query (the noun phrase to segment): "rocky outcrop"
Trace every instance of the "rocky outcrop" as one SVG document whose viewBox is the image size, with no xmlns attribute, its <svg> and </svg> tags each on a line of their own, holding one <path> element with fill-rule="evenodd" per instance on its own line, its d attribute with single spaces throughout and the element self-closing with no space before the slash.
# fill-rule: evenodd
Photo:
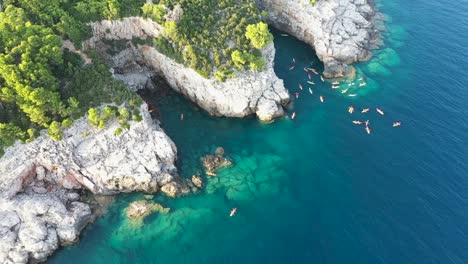
<svg viewBox="0 0 468 264">
<path fill-rule="evenodd" d="M 140 109 L 144 121 L 131 123 L 130 129 L 125 131 L 119 136 L 114 135 L 114 130 L 120 126 L 117 122 L 109 123 L 103 131 L 90 128 L 85 117 L 76 121 L 72 127 L 65 131 L 63 140 L 57 143 L 44 134 L 31 143 L 9 147 L 0 161 L 0 263 L 22 263 L 42 261 L 61 245 L 67 245 L 76 241 L 82 228 L 94 218 L 90 205 L 82 200 L 80 196 L 81 189 L 88 190 L 95 194 L 110 194 L 135 191 L 155 192 L 161 187 L 170 186 L 176 194 L 184 189 L 178 185 L 177 173 L 174 164 L 176 157 L 176 147 L 162 130 L 151 118 L 144 105 Z"/>
<path fill-rule="evenodd" d="M 141 201 L 136 201 L 129 204 L 125 211 L 127 216 L 135 226 L 140 226 L 143 224 L 143 220 L 152 213 L 159 212 L 163 214 L 167 214 L 170 210 L 170 208 L 165 208 L 161 205 L 157 203 L 151 202 L 144 200 L 139 200 Z"/>
<path fill-rule="evenodd" d="M 131 48 L 126 49 L 114 56 L 112 56 L 108 62 L 113 72 L 113 77 L 122 81 L 126 84 L 128 88 L 136 92 L 137 91 L 143 89 L 148 89 L 152 90 L 155 89 L 152 79 L 155 75 L 155 74 L 151 67 L 148 66 L 141 53 L 132 45 L 130 45 Z"/>
<path fill-rule="evenodd" d="M 201 159 L 203 167 L 205 168 L 205 173 L 210 176 L 216 176 L 216 170 L 226 167 L 231 166 L 232 162 L 226 158 L 224 156 L 224 150 L 222 147 L 218 147 L 215 152 L 215 156 L 210 154 L 205 156 Z"/>
<path fill-rule="evenodd" d="M 0 167 L 0 173 L 3 181 L 0 187 L 8 193 L 7 197 L 11 197 L 21 190 L 22 185 L 17 176 L 22 174 L 25 179 L 29 172 L 39 165 L 51 172 L 48 180 L 70 189 L 85 187 L 95 194 L 111 194 L 134 191 L 155 192 L 158 187 L 171 181 L 176 173 L 174 163 L 176 159 L 176 147 L 167 135 L 153 121 L 146 110 L 146 106 L 142 105 L 140 110 L 143 116 L 143 122 L 132 122 L 130 130 L 124 132 L 119 136 L 114 136 L 114 131 L 120 127 L 117 121 L 111 122 L 102 130 L 98 130 L 89 126 L 86 117 L 76 120 L 73 126 L 64 132 L 63 140 L 56 142 L 46 136 L 41 136 L 31 143 L 10 148 L 1 160 Z"/>
<path fill-rule="evenodd" d="M 275 27 L 292 35 L 314 47 L 318 56 L 325 66 L 324 76 L 329 78 L 336 77 L 341 77 L 353 73 L 353 67 L 348 66 L 353 63 L 368 60 L 371 56 L 369 49 L 379 32 L 374 27 L 374 17 L 375 13 L 373 0 L 318 0 L 315 5 L 311 5 L 309 0 L 255 0 L 259 8 L 268 12 L 268 22 Z"/>
<path fill-rule="evenodd" d="M 162 30 L 162 26 L 152 20 L 139 17 L 128 17 L 121 20 L 106 20 L 95 22 L 89 24 L 92 31 L 92 37 L 83 43 L 84 49 L 94 48 L 97 42 L 105 39 L 110 40 L 130 40 L 134 38 L 145 39 L 149 37 L 158 37 Z"/>
<path fill-rule="evenodd" d="M 140 46 L 139 49 L 144 58 L 153 69 L 162 76 L 173 89 L 187 97 L 212 115 L 232 117 L 244 117 L 255 113 L 260 120 L 268 122 L 276 118 L 284 115 L 283 107 L 289 103 L 289 95 L 287 91 L 284 87 L 283 81 L 276 76 L 273 69 L 273 63 L 275 52 L 273 44 L 269 44 L 262 52 L 267 62 L 265 71 L 254 73 L 250 72 L 238 73 L 236 78 L 226 80 L 225 82 L 220 82 L 213 78 L 207 79 L 201 76 L 193 70 L 177 63 L 159 52 L 154 48 L 147 46 Z"/>
<path fill-rule="evenodd" d="M 191 179 L 192 184 L 196 187 L 198 188 L 202 188 L 203 186 L 203 181 L 201 177 L 197 175 L 193 175 Z"/>
<path fill-rule="evenodd" d="M 116 56 L 115 67 L 132 63 L 136 57 L 141 57 L 156 73 L 164 78 L 171 88 L 182 94 L 211 114 L 216 116 L 239 117 L 244 117 L 255 113 L 260 120 L 268 122 L 284 114 L 283 106 L 289 103 L 289 95 L 284 86 L 283 81 L 278 78 L 274 72 L 273 67 L 275 52 L 274 46 L 270 43 L 262 52 L 266 60 L 266 70 L 256 73 L 248 72 L 238 73 L 236 78 L 230 79 L 224 82 L 220 82 L 214 78 L 204 78 L 195 71 L 180 64 L 159 52 L 155 48 L 145 45 L 124 51 Z M 97 41 L 104 39 L 108 40 L 142 38 L 158 36 L 161 28 L 153 24 L 156 22 L 133 18 L 128 20 L 116 21 L 103 21 L 92 24 L 93 32 L 96 35 L 85 43 L 88 48 L 94 47 Z M 143 87 L 144 74 L 133 75 L 129 74 L 116 77 L 131 79 L 136 83 L 135 87 Z M 150 33 L 144 30 L 145 35 L 138 27 L 143 23 L 147 27 L 155 26 L 155 30 Z"/>
</svg>

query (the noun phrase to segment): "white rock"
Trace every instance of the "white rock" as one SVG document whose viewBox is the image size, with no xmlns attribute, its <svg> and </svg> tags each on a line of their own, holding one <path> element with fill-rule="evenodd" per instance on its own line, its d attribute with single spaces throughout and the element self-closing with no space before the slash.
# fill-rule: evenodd
<svg viewBox="0 0 468 264">
<path fill-rule="evenodd" d="M 130 122 L 130 129 L 115 137 L 114 132 L 119 126 L 116 121 L 109 123 L 104 130 L 97 130 L 89 126 L 86 117 L 76 120 L 73 126 L 64 132 L 64 139 L 57 143 L 44 134 L 29 144 L 17 144 L 7 149 L 5 154 L 0 160 L 0 263 L 22 263 L 43 261 L 59 247 L 71 244 L 77 240 L 80 232 L 93 217 L 90 205 L 76 201 L 80 198 L 77 193 L 66 190 L 84 188 L 99 194 L 107 194 L 136 191 L 153 192 L 158 190 L 158 186 L 170 184 L 178 191 L 177 184 L 174 180 L 177 176 L 175 165 L 176 155 L 175 145 L 164 132 L 151 118 L 146 110 L 146 104 L 140 108 L 143 118 L 142 122 Z M 90 132 L 87 137 L 82 136 L 84 132 Z"/>
<path fill-rule="evenodd" d="M 136 38 L 145 39 L 148 37 L 158 37 L 162 30 L 162 26 L 153 21 L 148 19 L 144 19 L 140 17 L 129 17 L 119 20 L 112 21 L 106 20 L 90 23 L 91 28 L 93 37 L 82 44 L 85 48 L 93 48 L 97 42 L 103 39 L 114 39 L 119 40 Z"/>
<path fill-rule="evenodd" d="M 233 79 L 229 79 L 224 82 L 220 82 L 213 78 L 209 79 L 204 78 L 193 70 L 175 62 L 151 47 L 143 46 L 139 48 L 145 59 L 153 68 L 157 72 L 161 74 L 172 88 L 190 99 L 212 115 L 234 117 L 243 117 L 255 113 L 260 120 L 269 121 L 283 114 L 283 110 L 282 106 L 289 102 L 289 95 L 284 86 L 283 81 L 278 78 L 273 70 L 273 62 L 275 51 L 272 43 L 262 50 L 267 62 L 265 71 L 256 73 L 246 72 Z"/>
<path fill-rule="evenodd" d="M 36 177 L 38 181 L 40 181 L 44 180 L 46 175 L 46 171 L 44 167 L 40 166 L 37 166 L 36 169 Z"/>
<path fill-rule="evenodd" d="M 68 193 L 67 196 L 68 200 L 73 201 L 78 201 L 80 199 L 80 195 L 78 193 L 72 192 L 73 193 Z"/>
<path fill-rule="evenodd" d="M 121 65 L 136 64 L 131 60 L 139 60 L 141 56 L 146 63 L 166 80 L 170 87 L 188 98 L 212 115 L 232 117 L 244 117 L 255 113 L 260 120 L 269 121 L 283 114 L 283 106 L 289 103 L 289 95 L 282 81 L 275 75 L 273 68 L 275 51 L 273 43 L 263 49 L 262 53 L 266 60 L 266 70 L 256 73 L 248 72 L 238 73 L 236 78 L 230 79 L 224 82 L 220 82 L 213 78 L 206 79 L 193 70 L 186 67 L 176 62 L 149 46 L 139 46 L 138 50 L 134 49 L 126 50 L 114 57 L 114 66 Z M 138 26 L 146 23 L 145 27 L 152 27 L 154 22 L 147 20 L 125 19 L 118 22 L 104 21 L 92 23 L 94 37 L 87 42 L 87 47 L 94 47 L 97 40 L 106 39 L 120 39 L 145 38 Z M 138 70 L 134 73 L 115 76 L 136 89 L 142 87 L 148 77 L 147 70 Z M 161 27 L 156 25 L 151 34 L 146 35 L 155 37 L 160 34 Z M 274 96 L 264 96 L 265 93 L 274 94 Z M 115 34 L 113 30 L 118 30 Z"/>
<path fill-rule="evenodd" d="M 318 57 L 325 64 L 325 69 L 324 73 L 325 77 L 340 77 L 348 74 L 352 72 L 352 68 L 347 65 L 357 62 L 368 60 L 371 55 L 369 48 L 376 31 L 374 27 L 374 4 L 372 0 L 318 0 L 314 6 L 311 5 L 309 0 L 255 0 L 259 8 L 268 12 L 268 22 L 275 27 L 288 33 L 309 44 L 314 47 Z"/>
</svg>

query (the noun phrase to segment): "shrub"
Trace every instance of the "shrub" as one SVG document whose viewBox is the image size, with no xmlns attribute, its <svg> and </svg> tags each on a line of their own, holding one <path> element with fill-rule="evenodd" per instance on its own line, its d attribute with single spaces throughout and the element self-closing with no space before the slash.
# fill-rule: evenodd
<svg viewBox="0 0 468 264">
<path fill-rule="evenodd" d="M 251 42 L 251 43 L 254 47 L 259 49 L 262 48 L 268 44 L 273 40 L 273 36 L 269 31 L 268 26 L 265 22 L 260 22 L 256 24 L 252 24 L 247 26 L 245 35 Z"/>
<path fill-rule="evenodd" d="M 121 135 L 123 131 L 122 128 L 118 128 L 114 131 L 114 135 L 117 136 Z"/>
<path fill-rule="evenodd" d="M 63 135 L 61 129 L 61 125 L 59 122 L 55 121 L 53 121 L 50 125 L 48 129 L 48 134 L 53 140 L 58 141 L 62 139 L 63 137 Z"/>
</svg>

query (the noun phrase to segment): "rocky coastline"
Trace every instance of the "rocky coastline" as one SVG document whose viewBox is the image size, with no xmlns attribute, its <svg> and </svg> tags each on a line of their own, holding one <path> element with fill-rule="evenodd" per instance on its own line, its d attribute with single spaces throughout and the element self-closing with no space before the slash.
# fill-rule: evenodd
<svg viewBox="0 0 468 264">
<path fill-rule="evenodd" d="M 64 139 L 57 142 L 44 135 L 29 143 L 9 147 L 0 161 L 0 259 L 2 263 L 33 263 L 43 261 L 59 247 L 68 245 L 77 241 L 81 230 L 94 219 L 96 211 L 91 202 L 84 198 L 82 194 L 89 192 L 96 196 L 138 191 L 153 193 L 160 190 L 171 195 L 190 191 L 179 178 L 175 164 L 177 151 L 173 142 L 151 118 L 145 104 L 139 108 L 144 119 L 140 122 L 131 122 L 129 130 L 125 131 L 119 136 L 114 135 L 114 130 L 120 126 L 116 120 L 101 131 L 91 127 L 85 117 L 77 120 L 73 126 L 64 132 Z"/>
<path fill-rule="evenodd" d="M 0 161 L 0 263 L 35 263 L 44 261 L 58 248 L 76 242 L 82 229 L 95 219 L 98 207 L 84 196 L 107 195 L 137 191 L 152 193 L 160 191 L 172 197 L 189 192 L 191 187 L 178 176 L 176 166 L 177 150 L 175 145 L 148 113 L 146 105 L 142 105 L 139 110 L 143 118 L 142 122 L 130 122 L 130 129 L 117 136 L 113 134 L 118 125 L 117 121 L 109 123 L 104 130 L 98 130 L 90 127 L 85 116 L 75 122 L 73 126 L 65 131 L 63 140 L 56 142 L 44 134 L 31 143 L 14 145 L 8 149 Z M 158 52 L 155 48 L 145 45 L 134 45 L 129 42 L 128 48 L 110 58 L 109 64 L 113 70 L 114 77 L 125 82 L 134 91 L 153 85 L 150 78 L 160 76 L 176 91 L 183 95 L 214 116 L 241 117 L 256 114 L 260 120 L 268 122 L 285 114 L 283 108 L 289 103 L 290 97 L 282 82 L 273 71 L 275 49 L 272 43 L 262 50 L 266 63 L 266 70 L 257 73 L 247 72 L 222 83 L 214 79 L 207 79 Z M 341 0 L 319 1 L 312 7 L 309 0 L 257 0 L 258 7 L 268 12 L 268 23 L 310 44 L 325 65 L 325 77 L 341 77 L 352 73 L 352 63 L 367 60 L 371 55 L 370 49 L 376 36 L 373 24 L 374 9 L 373 0 Z M 84 43 L 82 50 L 97 48 L 102 40 L 126 40 L 152 38 L 160 35 L 163 28 L 155 22 L 137 17 L 131 17 L 116 21 L 102 21 L 91 24 L 93 37 Z M 194 176 L 192 185 L 203 185 L 200 177 Z"/>
<path fill-rule="evenodd" d="M 275 50 L 273 42 L 262 50 L 263 56 L 266 60 L 265 70 L 258 72 L 248 72 L 238 73 L 236 78 L 230 79 L 224 82 L 220 82 L 214 78 L 204 78 L 192 69 L 178 63 L 159 52 L 153 47 L 146 45 L 132 46 L 121 52 L 114 60 L 114 68 L 120 68 L 124 65 L 137 65 L 136 58 L 165 80 L 173 90 L 183 95 L 212 115 L 231 117 L 243 117 L 254 114 L 262 121 L 271 122 L 276 118 L 284 115 L 283 107 L 289 103 L 290 97 L 284 86 L 283 81 L 276 76 L 273 69 Z M 159 25 L 153 31 L 142 30 L 138 27 L 152 28 L 153 21 L 133 17 L 117 21 L 103 21 L 90 24 L 94 36 L 84 44 L 86 49 L 95 48 L 103 40 L 130 40 L 137 38 L 157 37 L 161 32 Z M 146 80 L 144 76 L 128 72 L 125 76 L 119 75 L 125 79 L 134 78 L 133 82 L 140 84 Z"/>
<path fill-rule="evenodd" d="M 256 0 L 257 6 L 268 13 L 267 23 L 305 42 L 315 49 L 317 55 L 324 64 L 324 77 L 333 78 L 354 75 L 354 69 L 350 64 L 369 60 L 372 55 L 371 50 L 377 48 L 376 43 L 380 33 L 376 28 L 374 22 L 376 14 L 374 0 L 337 0 L 317 1 L 314 6 L 307 0 Z"/>
</svg>

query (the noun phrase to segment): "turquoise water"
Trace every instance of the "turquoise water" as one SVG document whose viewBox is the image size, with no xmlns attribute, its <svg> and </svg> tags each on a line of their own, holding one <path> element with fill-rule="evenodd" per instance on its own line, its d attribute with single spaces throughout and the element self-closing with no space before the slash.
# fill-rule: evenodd
<svg viewBox="0 0 468 264">
<path fill-rule="evenodd" d="M 129 202 L 142 198 L 143 194 L 121 195 L 106 215 L 85 231 L 79 244 L 60 251 L 50 259 L 50 263 L 221 263 L 256 263 L 260 262 L 293 263 L 468 263 L 468 166 L 465 161 L 468 156 L 468 88 L 468 75 L 464 71 L 468 63 L 468 1 L 382 1 L 380 8 L 386 15 L 385 47 L 376 53 L 372 61 L 358 65 L 358 77 L 365 76 L 368 86 L 349 89 L 358 96 L 350 97 L 335 90 L 314 75 L 314 96 L 308 93 L 307 76 L 301 68 L 312 65 L 319 70 L 323 69 L 312 49 L 292 38 L 274 34 L 277 51 L 275 71 L 292 93 L 300 92 L 299 98 L 294 100 L 290 114 L 294 111 L 298 114 L 294 120 L 284 119 L 269 125 L 261 124 L 252 118 L 234 119 L 211 117 L 175 94 L 149 100 L 160 105 L 162 126 L 179 147 L 179 172 L 186 178 L 201 171 L 199 157 L 213 151 L 216 146 L 222 146 L 236 165 L 220 172 L 217 177 L 205 178 L 209 183 L 202 193 L 176 200 L 158 196 L 153 199 L 172 209 L 168 215 L 154 215 L 145 220 L 144 226 L 135 229 L 126 220 L 122 212 Z M 382 117 L 373 110 L 366 115 L 346 112 L 351 104 L 358 110 L 365 107 L 379 107 L 386 112 Z M 351 124 L 355 119 L 370 120 L 371 134 L 367 135 L 363 127 Z M 228 215 L 232 207 L 238 207 L 238 214 L 231 219 Z M 296 71 L 288 71 L 293 56 L 296 60 Z M 391 128 L 394 121 L 402 121 L 402 127 Z M 324 95 L 325 103 L 320 103 L 318 95 Z M 185 121 L 179 121 L 179 113 L 184 113 Z M 306 88 L 302 92 L 298 88 L 298 82 Z"/>
</svg>

